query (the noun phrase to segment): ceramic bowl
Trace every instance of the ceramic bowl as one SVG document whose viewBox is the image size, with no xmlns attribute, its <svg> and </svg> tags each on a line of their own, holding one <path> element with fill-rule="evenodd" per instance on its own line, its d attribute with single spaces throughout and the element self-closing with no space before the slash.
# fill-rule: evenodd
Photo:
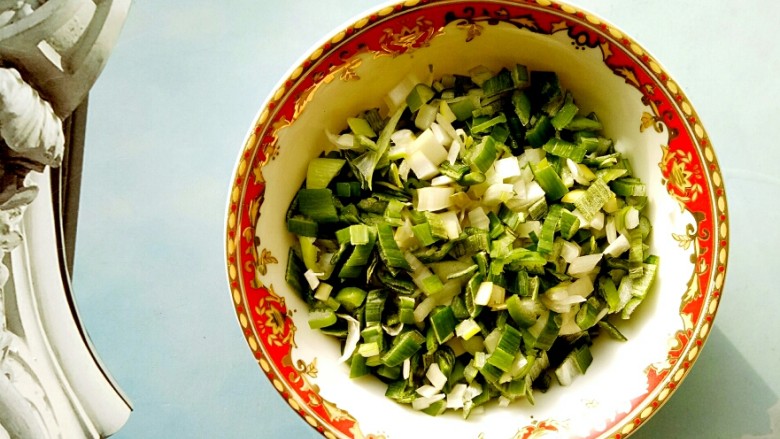
<svg viewBox="0 0 780 439">
<path fill-rule="evenodd" d="M 227 215 L 226 254 L 230 295 L 244 336 L 261 369 L 257 379 L 269 379 L 292 409 L 325 437 L 378 437 L 517 438 L 540 437 L 624 438 L 634 432 L 670 398 L 698 357 L 720 302 L 727 260 L 728 214 L 721 174 L 712 145 L 694 109 L 680 87 L 647 51 L 617 27 L 583 10 L 547 0 L 487 1 L 412 0 L 379 8 L 331 34 L 291 68 L 261 108 L 241 149 L 232 182 Z M 618 327 L 629 339 L 623 343 L 597 339 L 592 349 L 594 360 L 588 372 L 566 387 L 557 387 L 537 396 L 535 406 L 522 399 L 506 407 L 492 406 L 466 420 L 457 414 L 432 417 L 384 398 L 384 385 L 373 379 L 350 380 L 347 365 L 337 363 L 341 348 L 337 342 L 307 327 L 307 307 L 283 280 L 287 254 L 293 238 L 285 229 L 285 211 L 305 176 L 307 161 L 320 153 L 327 141 L 325 131 L 342 131 L 345 119 L 367 108 L 381 106 L 387 92 L 410 73 L 425 77 L 431 66 L 436 73 L 464 73 L 477 63 L 495 69 L 517 63 L 525 64 L 532 70 L 554 70 L 584 109 L 598 112 L 607 134 L 630 159 L 636 174 L 648 184 L 650 200 L 649 216 L 653 225 L 651 250 L 661 258 L 659 275 L 649 296 L 632 318 Z"/>
</svg>

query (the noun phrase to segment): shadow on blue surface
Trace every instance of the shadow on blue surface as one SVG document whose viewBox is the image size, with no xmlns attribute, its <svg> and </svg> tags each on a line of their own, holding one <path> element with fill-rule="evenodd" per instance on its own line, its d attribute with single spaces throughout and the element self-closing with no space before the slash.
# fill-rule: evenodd
<svg viewBox="0 0 780 439">
<path fill-rule="evenodd" d="M 778 397 L 757 372 L 740 353 L 732 342 L 716 324 L 700 356 L 679 388 L 662 408 L 641 428 L 630 438 L 635 439 L 678 438 L 737 439 L 747 436 L 777 437 L 780 432 L 772 432 L 768 410 L 778 402 Z"/>
</svg>

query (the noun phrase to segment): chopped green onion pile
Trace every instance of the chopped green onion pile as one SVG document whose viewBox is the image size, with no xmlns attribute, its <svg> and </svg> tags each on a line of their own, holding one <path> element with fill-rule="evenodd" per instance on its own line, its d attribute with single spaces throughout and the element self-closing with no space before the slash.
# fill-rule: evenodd
<svg viewBox="0 0 780 439">
<path fill-rule="evenodd" d="M 459 409 L 465 418 L 483 403 L 496 399 L 503 405 L 522 397 L 534 402 L 534 390 L 546 391 L 554 380 L 565 386 L 590 367 L 592 339 L 602 330 L 616 340 L 626 340 L 610 319 L 629 318 L 648 293 L 657 271 L 658 257 L 649 254 L 650 223 L 642 212 L 647 203 L 645 184 L 633 174 L 628 160 L 615 150 L 595 113 L 584 114 L 553 72 L 533 72 L 520 64 L 496 73 L 478 66 L 470 76 L 446 75 L 429 84 L 402 82 L 388 97 L 391 108 L 386 118 L 375 108 L 349 118 L 341 135 L 328 134 L 334 148 L 308 164 L 307 178 L 287 212 L 287 227 L 298 239 L 288 258 L 287 282 L 310 304 L 309 325 L 342 340 L 343 356 L 354 379 L 371 373 L 387 384 L 387 397 L 432 415 Z"/>
</svg>

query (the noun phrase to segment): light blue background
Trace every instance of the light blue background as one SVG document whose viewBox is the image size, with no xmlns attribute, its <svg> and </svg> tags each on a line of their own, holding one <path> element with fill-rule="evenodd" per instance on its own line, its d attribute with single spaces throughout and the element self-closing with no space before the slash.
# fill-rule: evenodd
<svg viewBox="0 0 780 439">
<path fill-rule="evenodd" d="M 235 317 L 224 272 L 224 213 L 233 167 L 259 106 L 290 67 L 327 33 L 379 2 L 367 0 L 272 1 L 134 1 L 121 38 L 91 94 L 74 281 L 80 313 L 99 354 L 136 409 L 116 438 L 319 438 L 288 406 L 264 378 L 244 340 Z M 730 209 L 730 258 L 726 290 L 710 339 L 687 380 L 667 404 L 633 438 L 738 438 L 748 435 L 780 437 L 780 425 L 772 427 L 768 410 L 773 407 L 777 424 L 780 387 L 778 315 L 780 295 L 776 289 L 780 211 L 775 207 L 780 180 L 775 174 L 780 155 L 776 132 L 780 101 L 777 73 L 780 61 L 775 19 L 780 16 L 780 3 L 770 0 L 748 2 L 692 0 L 684 1 L 579 0 L 576 4 L 617 25 L 652 53 L 685 90 L 707 128 L 722 166 Z"/>
</svg>

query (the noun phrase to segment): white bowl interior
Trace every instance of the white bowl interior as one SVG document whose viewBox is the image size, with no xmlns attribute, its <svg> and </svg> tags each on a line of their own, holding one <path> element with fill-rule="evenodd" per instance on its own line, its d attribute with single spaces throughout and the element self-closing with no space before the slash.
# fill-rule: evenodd
<svg viewBox="0 0 780 439">
<path fill-rule="evenodd" d="M 575 45 L 565 32 L 543 35 L 505 24 L 486 26 L 481 35 L 466 44 L 466 32 L 452 23 L 426 47 L 395 57 L 362 53 L 353 72 L 360 79 L 344 80 L 337 75 L 329 82 L 322 82 L 293 124 L 278 131 L 278 156 L 262 170 L 268 183 L 256 231 L 266 249 L 285 258 L 293 239 L 285 230 L 284 213 L 304 178 L 308 160 L 319 155 L 327 143 L 325 129 L 337 132 L 344 128 L 346 118 L 370 107 L 382 106 L 385 94 L 409 73 L 425 79 L 432 65 L 434 74 L 465 72 L 479 63 L 495 69 L 521 62 L 533 70 L 552 70 L 559 74 L 562 84 L 573 93 L 576 101 L 585 111 L 595 110 L 604 123 L 606 134 L 616 141 L 617 148 L 629 157 L 636 173 L 649 185 L 651 205 L 648 211 L 653 226 L 651 251 L 661 257 L 660 273 L 650 295 L 631 320 L 618 325 L 630 341 L 623 343 L 601 336 L 593 347 L 594 361 L 586 375 L 578 378 L 568 388 L 555 385 L 545 394 L 538 394 L 534 406 L 523 400 L 504 408 L 493 406 L 465 421 L 457 413 L 433 418 L 384 398 L 384 385 L 374 378 L 349 379 L 347 364 L 336 364 L 341 350 L 337 342 L 307 327 L 307 307 L 284 282 L 284 262 L 269 266 L 262 282 L 284 297 L 297 329 L 292 360 L 316 365 L 317 375 L 309 380 L 318 386 L 322 397 L 356 418 L 362 433 L 384 434 L 391 438 L 417 437 L 424 432 L 435 432 L 440 437 L 508 438 L 533 421 L 553 420 L 572 436 L 587 436 L 603 429 L 631 410 L 634 399 L 649 397 L 647 374 L 649 366 L 667 367 L 668 350 L 675 344 L 674 334 L 685 326 L 679 309 L 694 269 L 690 256 L 671 235 L 685 233 L 686 224 L 696 224 L 691 215 L 669 196 L 663 185 L 659 164 L 668 133 L 648 129 L 640 132 L 641 117 L 651 110 L 642 103 L 642 94 L 604 64 L 602 50 Z"/>
</svg>

